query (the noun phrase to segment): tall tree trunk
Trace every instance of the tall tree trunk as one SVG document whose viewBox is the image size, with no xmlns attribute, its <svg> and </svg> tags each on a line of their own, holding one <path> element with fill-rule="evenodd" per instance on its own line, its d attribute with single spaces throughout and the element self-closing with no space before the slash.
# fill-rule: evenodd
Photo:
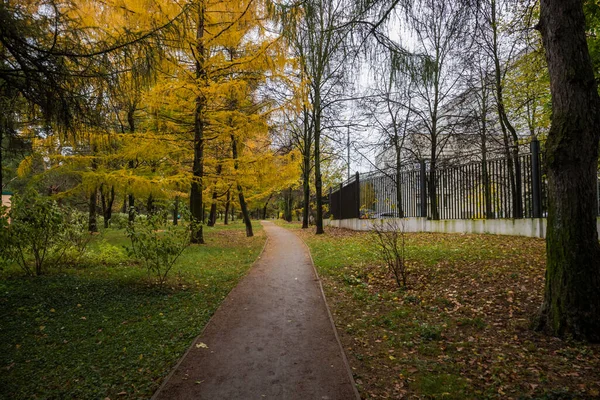
<svg viewBox="0 0 600 400">
<path fill-rule="evenodd" d="M 238 196 L 241 210 L 246 229 L 246 233 L 247 237 L 253 237 L 253 232 L 252 225 L 244 195 L 242 186 L 241 186 L 238 181 L 237 186 Z M 238 157 L 237 140 L 234 135 L 231 135 L 232 145 L 232 154 L 234 161 L 234 168 L 237 172 L 239 166 L 238 163 Z"/>
<path fill-rule="evenodd" d="M 486 133 L 484 132 L 482 136 L 482 177 L 484 189 L 485 216 L 486 219 L 492 219 L 493 217 L 492 207 L 491 188 L 491 184 L 488 170 L 487 159 L 487 152 Z"/>
<path fill-rule="evenodd" d="M 269 202 L 273 195 L 271 193 L 270 195 L 266 201 L 263 207 L 262 218 L 263 220 L 267 219 L 267 210 Z"/>
<path fill-rule="evenodd" d="M 110 192 L 107 197 L 104 191 L 104 185 L 101 185 L 100 190 L 101 201 L 102 207 L 102 211 L 104 222 L 104 229 L 109 227 L 110 220 L 112 217 L 112 208 L 114 203 L 115 195 L 114 186 L 111 186 Z"/>
<path fill-rule="evenodd" d="M 237 188 L 239 201 L 244 223 L 245 223 L 246 233 L 247 237 L 253 237 L 253 231 L 250 216 L 248 211 L 246 202 L 244 196 L 242 187 L 238 183 Z"/>
<path fill-rule="evenodd" d="M 208 219 L 207 226 L 211 227 L 215 226 L 217 217 L 217 194 L 216 189 L 215 189 L 212 194 L 212 201 Z"/>
<path fill-rule="evenodd" d="M 396 174 L 396 205 L 398 217 L 404 218 L 403 200 L 402 191 L 402 172 L 401 147 L 399 140 L 397 132 L 394 138 L 394 143 L 396 154 L 395 170 Z"/>
<path fill-rule="evenodd" d="M 124 213 L 128 212 L 127 211 L 127 197 L 128 196 L 124 195 L 123 204 L 121 212 Z"/>
<path fill-rule="evenodd" d="M 514 127 L 509 120 L 506 110 L 503 95 L 503 75 L 498 45 L 498 36 L 497 5 L 495 0 L 491 0 L 490 21 L 492 32 L 492 56 L 494 64 L 495 91 L 498 115 L 503 137 L 511 190 L 512 218 L 523 218 L 521 165 L 519 157 L 518 136 Z"/>
<path fill-rule="evenodd" d="M 320 130 L 321 124 L 321 111 L 320 96 L 317 92 L 315 99 L 314 109 L 316 109 L 314 121 L 314 155 L 315 153 L 314 161 L 315 181 L 316 203 L 316 234 L 324 234 L 323 223 L 322 192 L 322 182 L 321 169 L 320 138 L 321 134 Z"/>
<path fill-rule="evenodd" d="M 128 210 L 128 219 L 129 223 L 133 223 L 135 219 L 135 213 L 136 215 L 135 206 L 135 197 L 133 193 L 129 193 L 128 198 L 129 207 Z M 132 103 L 128 110 L 127 117 L 129 127 L 129 131 L 131 134 L 135 133 L 135 112 L 136 106 Z M 135 166 L 134 161 L 130 160 L 128 163 L 128 167 L 132 170 Z"/>
<path fill-rule="evenodd" d="M 546 145 L 546 153 L 549 187 L 549 209 L 547 235 L 547 267 L 544 300 L 541 308 L 538 327 L 558 336 L 571 336 L 577 339 L 600 342 L 600 249 L 596 224 L 598 151 L 600 132 L 600 103 L 585 36 L 585 21 L 581 0 L 541 0 L 540 27 L 549 70 L 552 99 L 552 121 Z"/>
<path fill-rule="evenodd" d="M 292 190 L 290 187 L 288 190 L 284 192 L 284 220 L 288 222 L 292 222 Z"/>
<path fill-rule="evenodd" d="M 217 216 L 217 201 L 218 195 L 217 188 L 218 178 L 221 174 L 222 170 L 222 165 L 219 163 L 216 168 L 216 174 L 217 178 L 215 180 L 215 186 L 213 190 L 212 197 L 211 207 L 207 225 L 212 227 L 216 224 Z"/>
<path fill-rule="evenodd" d="M 194 117 L 194 144 L 193 177 L 190 194 L 190 210 L 192 218 L 197 222 L 192 225 L 191 242 L 201 244 L 205 243 L 203 235 L 204 212 L 203 195 L 204 143 L 204 131 L 205 127 L 204 114 L 206 103 L 203 92 L 196 97 Z M 205 14 L 205 5 L 203 1 L 198 2 L 198 14 L 196 38 L 195 67 L 196 79 L 199 85 L 205 85 L 206 78 L 205 59 L 206 50 L 204 44 Z"/>
<path fill-rule="evenodd" d="M 89 196 L 88 221 L 88 232 L 98 232 L 97 221 L 97 189 L 94 187 Z"/>
<path fill-rule="evenodd" d="M 439 220 L 439 213 L 437 197 L 437 151 L 436 140 L 438 139 L 433 139 L 432 142 L 431 152 L 431 156 L 429 176 L 429 185 L 428 192 L 430 199 L 429 198 L 430 203 L 431 217 L 434 220 Z"/>
<path fill-rule="evenodd" d="M 302 155 L 303 159 L 302 166 L 303 199 L 302 225 L 302 229 L 307 229 L 309 226 L 310 198 L 310 171 L 311 167 L 310 162 L 311 158 L 312 138 L 309 126 L 309 120 L 310 116 L 307 107 L 304 107 L 303 112 L 304 117 L 303 132 L 303 151 Z"/>
<path fill-rule="evenodd" d="M 226 194 L 226 199 L 224 217 L 224 225 L 228 225 L 229 216 L 230 200 L 230 190 L 228 190 Z"/>
<path fill-rule="evenodd" d="M 173 225 L 178 225 L 179 213 L 179 196 L 175 196 L 173 211 Z"/>
</svg>

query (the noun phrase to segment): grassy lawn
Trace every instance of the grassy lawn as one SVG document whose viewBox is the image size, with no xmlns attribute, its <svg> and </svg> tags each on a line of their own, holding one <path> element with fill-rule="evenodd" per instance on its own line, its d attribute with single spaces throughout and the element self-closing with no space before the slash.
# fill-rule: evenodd
<svg viewBox="0 0 600 400">
<path fill-rule="evenodd" d="M 309 246 L 322 279 L 328 300 L 362 398 L 471 399 L 493 398 L 504 399 L 576 399 L 600 398 L 600 347 L 546 337 L 529 329 L 531 319 L 541 303 L 545 268 L 545 241 L 537 239 L 489 235 L 434 234 L 406 234 L 406 250 L 410 271 L 408 290 L 398 290 L 391 275 L 376 259 L 368 234 L 326 227 L 326 235 L 316 236 L 311 228 L 309 232 L 297 230 Z M 296 229 L 298 224 L 287 225 Z"/>
<path fill-rule="evenodd" d="M 202 329 L 221 302 L 256 259 L 265 242 L 264 232 L 258 223 L 254 224 L 255 238 L 246 239 L 242 224 L 237 222 L 233 226 L 204 227 L 208 244 L 188 247 L 178 261 L 165 288 L 159 289 L 149 282 L 146 271 L 138 264 L 129 260 L 122 246 L 130 244 L 122 230 L 106 230 L 89 244 L 97 262 L 59 270 L 37 278 L 25 278 L 18 270 L 5 270 L 0 277 L 0 399 L 63 399 L 106 399 L 149 398 Z"/>
</svg>

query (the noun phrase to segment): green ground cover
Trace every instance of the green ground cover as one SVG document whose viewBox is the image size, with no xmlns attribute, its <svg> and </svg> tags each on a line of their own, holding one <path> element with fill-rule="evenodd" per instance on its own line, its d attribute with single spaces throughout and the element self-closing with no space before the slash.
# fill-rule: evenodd
<svg viewBox="0 0 600 400">
<path fill-rule="evenodd" d="M 399 290 L 390 272 L 377 260 L 369 233 L 327 228 L 325 235 L 314 235 L 314 227 L 302 232 L 297 224 L 281 224 L 297 231 L 309 245 L 362 398 L 453 399 L 600 399 L 600 346 L 550 338 L 532 331 L 529 325 L 542 300 L 545 265 L 545 241 L 537 239 L 489 235 L 432 234 L 406 234 L 406 255 L 410 272 L 408 289 Z"/>
<path fill-rule="evenodd" d="M 123 246 L 130 245 L 122 230 L 107 229 L 93 239 L 88 249 L 94 254 L 82 260 L 80 265 L 52 271 L 41 277 L 24 277 L 18 269 L 6 269 L 0 277 L 0 399 L 64 398 L 83 399 L 106 399 L 149 398 L 204 326 L 221 302 L 253 263 L 264 245 L 265 237 L 260 224 L 255 224 L 255 237 L 246 239 L 242 223 L 205 229 L 208 244 L 192 246 L 185 250 L 175 266 L 165 287 L 159 288 L 153 284 L 140 264 L 129 259 Z"/>
</svg>

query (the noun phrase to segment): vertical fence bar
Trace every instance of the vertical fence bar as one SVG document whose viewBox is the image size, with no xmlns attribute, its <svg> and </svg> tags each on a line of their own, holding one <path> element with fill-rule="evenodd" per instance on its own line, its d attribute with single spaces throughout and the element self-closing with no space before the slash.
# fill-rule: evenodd
<svg viewBox="0 0 600 400">
<path fill-rule="evenodd" d="M 355 207 L 356 217 L 354 218 L 360 218 L 360 179 L 359 174 L 360 173 L 356 172 L 356 183 L 355 181 L 356 189 L 355 200 L 356 204 Z"/>
<path fill-rule="evenodd" d="M 427 196 L 426 189 L 427 185 L 426 176 L 426 165 L 424 160 L 420 160 L 420 199 L 421 203 L 420 212 L 420 217 L 427 217 Z"/>
</svg>

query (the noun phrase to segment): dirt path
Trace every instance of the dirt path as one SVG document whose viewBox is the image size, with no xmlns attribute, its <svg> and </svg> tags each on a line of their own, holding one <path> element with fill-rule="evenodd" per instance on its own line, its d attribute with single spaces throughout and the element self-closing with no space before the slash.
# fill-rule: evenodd
<svg viewBox="0 0 600 400">
<path fill-rule="evenodd" d="M 307 248 L 296 235 L 269 222 L 263 222 L 268 239 L 264 252 L 249 273 L 229 295 L 210 321 L 202 334 L 192 345 L 179 364 L 153 398 L 157 399 L 208 399 L 212 400 L 231 399 L 332 399 L 349 400 L 358 398 L 349 370 L 334 330 Z"/>
</svg>

